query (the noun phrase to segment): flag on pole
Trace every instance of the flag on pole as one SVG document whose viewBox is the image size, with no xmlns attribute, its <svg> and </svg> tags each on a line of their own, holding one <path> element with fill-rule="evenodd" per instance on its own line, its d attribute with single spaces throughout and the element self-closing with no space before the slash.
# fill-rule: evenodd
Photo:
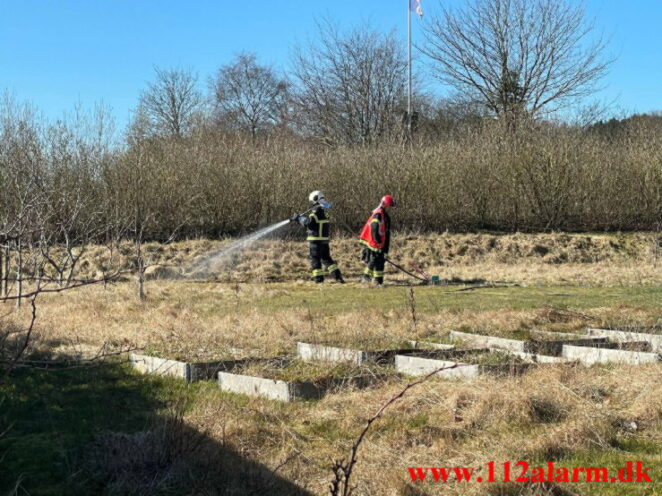
<svg viewBox="0 0 662 496">
<path fill-rule="evenodd" d="M 417 13 L 419 17 L 423 18 L 423 11 L 421 5 L 421 0 L 410 0 L 410 10 Z"/>
</svg>

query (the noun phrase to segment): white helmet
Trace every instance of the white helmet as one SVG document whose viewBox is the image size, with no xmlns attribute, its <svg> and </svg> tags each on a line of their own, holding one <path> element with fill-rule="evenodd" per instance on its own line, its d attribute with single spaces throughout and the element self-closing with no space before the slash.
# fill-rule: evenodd
<svg viewBox="0 0 662 496">
<path fill-rule="evenodd" d="M 309 196 L 309 201 L 312 203 L 316 203 L 325 198 L 323 192 L 318 190 L 311 192 Z"/>
</svg>

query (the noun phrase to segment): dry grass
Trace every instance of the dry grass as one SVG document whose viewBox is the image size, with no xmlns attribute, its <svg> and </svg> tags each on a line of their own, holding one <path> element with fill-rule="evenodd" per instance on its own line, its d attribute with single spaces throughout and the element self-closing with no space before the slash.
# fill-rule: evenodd
<svg viewBox="0 0 662 496">
<path fill-rule="evenodd" d="M 536 329 L 577 333 L 588 325 L 655 324 L 662 315 L 657 289 L 662 273 L 650 260 L 645 235 L 629 236 L 627 255 L 609 249 L 611 237 L 594 237 L 600 249 L 588 250 L 595 260 L 581 262 L 581 255 L 571 252 L 568 263 L 553 264 L 526 250 L 509 260 L 503 259 L 503 246 L 530 246 L 548 240 L 555 254 L 565 246 L 556 236 L 449 236 L 400 240 L 412 259 L 453 260 L 438 267 L 443 276 L 524 282 L 532 286 L 452 293 L 464 286 L 415 288 L 416 321 L 412 317 L 406 289 L 393 285 L 382 290 L 363 288 L 357 284 L 318 286 L 295 279 L 306 277 L 305 247 L 301 243 L 275 242 L 262 260 L 242 260 L 230 279 L 290 281 L 270 284 L 161 280 L 147 282 L 148 302 L 139 303 L 132 281 L 39 298 L 39 328 L 41 341 L 74 347 L 131 344 L 189 358 L 212 358 L 239 347 L 249 354 L 264 356 L 293 352 L 296 341 L 329 342 L 350 347 L 373 346 L 425 338 L 443 340 L 449 330 L 457 329 L 504 335 Z M 594 367 L 550 366 L 535 368 L 520 377 L 480 377 L 470 382 L 431 380 L 397 403 L 377 424 L 360 451 L 356 475 L 359 495 L 436 494 L 467 495 L 498 494 L 496 486 L 473 484 L 413 484 L 409 482 L 406 468 L 420 466 L 477 467 L 489 461 L 525 460 L 536 466 L 552 459 L 575 466 L 603 463 L 615 468 L 626 460 L 641 459 L 655 468 L 651 473 L 660 482 L 662 431 L 662 370 L 659 365 Z M 284 404 L 221 393 L 212 383 L 200 387 L 185 418 L 186 424 L 246 457 L 278 470 L 278 474 L 316 494 L 327 494 L 332 460 L 347 455 L 355 436 L 380 405 L 406 385 L 406 379 L 393 378 L 366 390 L 344 390 L 315 402 Z M 183 265 L 220 245 L 206 240 L 160 247 L 160 260 Z M 625 485 L 619 488 L 570 486 L 565 489 L 583 494 L 644 494 L 651 489 Z M 449 253 L 473 239 L 476 246 L 490 245 L 492 237 L 502 243 L 501 250 L 447 257 Z M 352 239 L 334 243 L 334 252 L 351 274 L 359 264 L 351 260 Z M 503 494 L 534 494 L 532 487 L 501 488 Z M 564 306 L 545 293 L 569 292 Z M 452 245 L 434 255 L 415 251 L 446 245 Z M 531 297 L 523 306 L 514 305 L 524 297 Z"/>
<path fill-rule="evenodd" d="M 659 443 L 661 439 L 662 390 L 650 387 L 659 379 L 660 369 L 656 366 L 611 369 L 547 368 L 535 370 L 520 378 L 495 379 L 485 376 L 471 382 L 431 381 L 396 405 L 378 424 L 360 453 L 357 478 L 360 482 L 359 494 L 389 495 L 406 494 L 407 467 L 426 466 L 479 466 L 489 461 L 527 460 L 534 464 L 588 450 L 612 452 L 617 440 L 635 436 L 622 430 L 623 418 L 637 423 L 640 437 Z M 207 420 L 205 425 L 219 436 L 222 431 L 226 441 L 245 450 L 253 459 L 268 460 L 273 467 L 293 453 L 297 457 L 280 472 L 288 478 L 318 494 L 324 494 L 329 480 L 330 460 L 348 452 L 353 438 L 382 402 L 404 386 L 404 381 L 393 380 L 381 388 L 331 395 L 316 403 L 278 406 L 260 399 L 241 399 L 213 392 L 197 403 L 191 419 L 222 408 L 222 421 Z M 430 494 L 486 494 L 488 487 L 477 484 L 457 484 L 444 487 L 426 484 L 420 487 Z M 658 464 L 658 478 L 660 454 L 647 459 Z"/>
<path fill-rule="evenodd" d="M 410 269 L 413 263 L 432 274 L 438 274 L 444 279 L 503 281 L 530 284 L 562 284 L 611 286 L 620 285 L 659 284 L 662 279 L 662 261 L 656 248 L 657 234 L 638 233 L 625 235 L 615 234 L 572 235 L 568 234 L 518 234 L 502 235 L 480 234 L 396 235 L 391 255 L 394 260 Z M 272 239 L 258 243 L 220 264 L 214 279 L 223 282 L 281 282 L 307 279 L 309 274 L 307 245 L 303 242 Z M 196 262 L 228 245 L 232 240 L 215 241 L 196 240 L 163 245 L 152 243 L 145 246 L 148 262 L 153 265 L 148 271 L 148 278 L 175 278 L 188 271 Z M 99 276 L 110 267 L 132 268 L 133 246 L 126 244 L 109 259 L 109 251 L 102 247 L 91 247 L 80 264 L 81 275 L 89 277 Z M 352 276 L 359 276 L 363 269 L 357 239 L 342 237 L 331 242 L 332 254 L 344 272 Z M 288 234 L 301 239 L 301 232 L 295 230 Z M 395 270 L 387 264 L 387 272 L 395 275 Z M 285 230 L 278 233 L 282 236 L 289 233 Z"/>
<path fill-rule="evenodd" d="M 381 292 L 350 285 L 319 288 L 310 283 L 261 285 L 207 284 L 156 281 L 148 284 L 149 300 L 143 304 L 136 299 L 134 284 L 124 283 L 107 287 L 93 287 L 40 299 L 38 331 L 46 343 L 93 351 L 105 343 L 115 346 L 139 346 L 174 358 L 215 359 L 236 355 L 235 348 L 244 350 L 244 354 L 267 356 L 293 352 L 296 341 L 319 342 L 373 349 L 389 344 L 398 346 L 408 339 L 444 339 L 448 330 L 457 329 L 505 336 L 532 329 L 572 332 L 580 331 L 588 325 L 603 326 L 630 324 L 652 325 L 660 319 L 660 306 L 636 297 L 638 290 L 624 291 L 624 295 L 632 295 L 630 304 L 606 304 L 597 296 L 578 309 L 551 306 L 556 299 L 545 297 L 534 298 L 524 309 L 509 307 L 512 298 L 502 296 L 504 290 L 480 291 L 443 294 L 444 288 L 417 288 L 417 321 L 412 321 L 406 293 L 402 288 L 392 287 Z M 512 288 L 520 293 L 526 294 L 527 288 Z M 334 301 L 332 311 L 326 304 Z"/>
</svg>

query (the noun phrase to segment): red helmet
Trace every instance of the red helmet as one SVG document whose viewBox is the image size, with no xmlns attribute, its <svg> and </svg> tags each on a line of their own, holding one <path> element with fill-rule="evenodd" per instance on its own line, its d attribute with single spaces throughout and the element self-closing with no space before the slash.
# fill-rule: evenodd
<svg viewBox="0 0 662 496">
<path fill-rule="evenodd" d="M 396 201 L 394 197 L 390 195 L 385 195 L 381 200 L 381 204 L 382 206 L 391 207 L 396 207 Z"/>
</svg>

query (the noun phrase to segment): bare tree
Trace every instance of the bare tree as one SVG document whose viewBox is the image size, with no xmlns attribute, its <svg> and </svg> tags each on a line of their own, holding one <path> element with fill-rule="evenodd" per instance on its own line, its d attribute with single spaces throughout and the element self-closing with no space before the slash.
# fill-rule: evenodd
<svg viewBox="0 0 662 496">
<path fill-rule="evenodd" d="M 177 140 L 136 140 L 134 144 L 107 166 L 104 175 L 105 186 L 104 195 L 110 210 L 107 220 L 109 238 L 129 241 L 133 244 L 132 263 L 137 276 L 138 295 L 141 300 L 146 300 L 145 279 L 148 268 L 154 264 L 154 254 L 144 247 L 146 242 L 156 240 L 166 244 L 172 242 L 183 227 L 189 223 L 193 210 L 191 206 L 197 201 L 199 195 L 187 187 L 186 181 L 197 173 L 176 160 L 169 160 L 171 156 L 183 156 L 187 147 Z"/>
<path fill-rule="evenodd" d="M 141 95 L 135 120 L 144 125 L 149 126 L 147 131 L 152 134 L 182 137 L 189 132 L 197 116 L 201 112 L 204 100 L 197 86 L 198 76 L 188 70 L 174 69 L 166 70 L 155 67 L 156 78 Z"/>
<path fill-rule="evenodd" d="M 5 239 L 5 295 L 7 291 L 9 274 L 12 267 L 6 262 L 13 260 L 13 270 L 16 294 L 16 305 L 21 306 L 24 277 L 24 268 L 34 260 L 26 258 L 27 250 L 35 236 L 35 223 L 38 211 L 45 204 L 45 199 L 41 193 L 45 178 L 43 150 L 42 128 L 37 120 L 36 113 L 30 105 L 18 105 L 10 96 L 5 95 L 0 104 L 0 179 L 0 186 L 2 190 L 0 205 L 0 238 Z M 35 254 L 29 253 L 30 258 Z"/>
<path fill-rule="evenodd" d="M 214 96 L 214 101 L 219 118 L 231 126 L 249 130 L 252 136 L 256 136 L 259 131 L 282 122 L 286 111 L 289 83 L 283 78 L 278 76 L 272 68 L 258 64 L 254 54 L 243 53 L 238 55 L 233 62 L 220 68 L 216 77 L 211 84 Z"/>
<path fill-rule="evenodd" d="M 369 144 L 387 137 L 400 127 L 401 116 L 398 105 L 404 94 L 406 63 L 402 48 L 394 33 L 384 34 L 367 27 L 357 28 L 346 34 L 342 33 L 329 21 L 318 23 L 320 43 L 296 48 L 294 55 L 294 74 L 298 88 L 296 100 L 299 124 L 304 132 L 328 143 Z"/>
<path fill-rule="evenodd" d="M 47 180 L 43 186 L 43 195 L 46 201 L 37 214 L 38 245 L 44 264 L 54 272 L 60 286 L 72 283 L 79 262 L 90 244 L 98 238 L 104 230 L 100 198 L 100 184 L 96 179 L 100 177 L 103 163 L 110 157 L 110 142 L 114 128 L 112 119 L 108 109 L 98 105 L 91 115 L 78 106 L 71 117 L 67 116 L 48 127 L 45 142 L 45 158 L 47 162 Z"/>
<path fill-rule="evenodd" d="M 450 10 L 444 7 L 424 27 L 425 43 L 418 48 L 432 60 L 436 77 L 469 98 L 482 103 L 497 116 L 538 115 L 555 111 L 593 93 L 599 81 L 605 74 L 612 61 L 604 57 L 606 42 L 601 38 L 592 41 L 593 24 L 587 23 L 583 7 L 564 0 L 471 0 L 464 9 Z"/>
</svg>

